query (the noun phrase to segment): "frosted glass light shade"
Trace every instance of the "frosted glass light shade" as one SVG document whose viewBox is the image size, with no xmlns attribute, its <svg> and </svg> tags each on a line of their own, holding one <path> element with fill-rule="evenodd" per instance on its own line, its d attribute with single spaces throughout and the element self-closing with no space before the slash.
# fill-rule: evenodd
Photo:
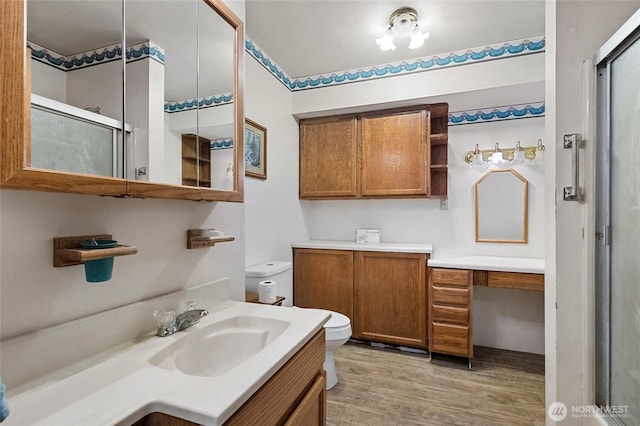
<svg viewBox="0 0 640 426">
<path fill-rule="evenodd" d="M 392 51 L 396 49 L 394 42 L 394 37 L 393 33 L 391 29 L 387 29 L 381 38 L 376 39 L 376 43 L 382 51 L 387 51 L 391 50 Z"/>
</svg>

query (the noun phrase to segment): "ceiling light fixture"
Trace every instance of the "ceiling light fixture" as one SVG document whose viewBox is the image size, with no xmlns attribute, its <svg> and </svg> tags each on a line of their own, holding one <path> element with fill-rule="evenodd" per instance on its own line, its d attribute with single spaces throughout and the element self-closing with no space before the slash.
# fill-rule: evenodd
<svg viewBox="0 0 640 426">
<path fill-rule="evenodd" d="M 392 13 L 389 20 L 389 27 L 382 36 L 375 41 L 382 51 L 395 50 L 394 38 L 397 37 L 399 38 L 410 37 L 409 49 L 415 49 L 421 47 L 429 36 L 429 32 L 422 32 L 417 22 L 418 15 L 415 9 L 411 8 L 401 8 Z"/>
</svg>

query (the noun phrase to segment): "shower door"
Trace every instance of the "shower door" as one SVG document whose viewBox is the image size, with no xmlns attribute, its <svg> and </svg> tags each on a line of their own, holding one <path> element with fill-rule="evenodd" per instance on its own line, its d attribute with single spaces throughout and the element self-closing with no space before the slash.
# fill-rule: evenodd
<svg viewBox="0 0 640 426">
<path fill-rule="evenodd" d="M 636 13 L 628 23 L 612 39 L 598 54 L 597 107 L 597 192 L 596 301 L 596 402 L 603 409 L 604 418 L 611 424 L 640 425 L 640 40 L 640 14 Z"/>
</svg>

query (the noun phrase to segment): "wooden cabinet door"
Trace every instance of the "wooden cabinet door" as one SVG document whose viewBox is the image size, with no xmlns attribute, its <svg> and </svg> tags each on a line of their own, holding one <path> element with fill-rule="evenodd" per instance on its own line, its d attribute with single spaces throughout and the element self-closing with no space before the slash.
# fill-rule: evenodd
<svg viewBox="0 0 640 426">
<path fill-rule="evenodd" d="M 353 252 L 337 250 L 294 249 L 293 263 L 294 273 L 294 305 L 302 307 L 325 309 L 341 313 L 353 320 Z"/>
<path fill-rule="evenodd" d="M 300 140 L 299 165 L 300 169 L 299 184 L 299 198 L 355 198 L 357 193 L 357 133 L 356 116 L 340 116 L 328 118 L 303 120 L 300 124 Z"/>
<path fill-rule="evenodd" d="M 354 311 L 355 315 L 354 328 L 354 337 L 383 342 L 427 348 L 427 340 L 426 254 L 370 252 L 355 252 Z"/>
<path fill-rule="evenodd" d="M 428 137 L 429 133 L 427 113 L 426 109 L 393 113 L 375 113 L 363 115 L 361 123 L 362 134 L 361 141 L 362 162 L 361 179 L 361 196 L 366 197 L 385 196 L 426 197 L 428 193 L 428 172 L 429 166 Z"/>
<path fill-rule="evenodd" d="M 324 426 L 326 423 L 326 384 L 325 375 L 323 374 L 317 377 L 314 383 L 286 422 L 284 426 Z"/>
</svg>

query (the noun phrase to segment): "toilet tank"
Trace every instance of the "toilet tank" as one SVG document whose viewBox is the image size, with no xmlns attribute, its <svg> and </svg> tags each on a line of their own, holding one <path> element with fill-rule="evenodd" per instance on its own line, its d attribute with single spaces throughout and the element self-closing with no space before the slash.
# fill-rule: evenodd
<svg viewBox="0 0 640 426">
<path fill-rule="evenodd" d="M 258 293 L 258 286 L 259 282 L 267 280 L 276 282 L 276 295 L 285 297 L 282 306 L 292 306 L 293 296 L 293 287 L 292 267 L 291 262 L 285 261 L 271 261 L 245 268 L 245 288 L 247 292 L 251 292 Z"/>
</svg>

